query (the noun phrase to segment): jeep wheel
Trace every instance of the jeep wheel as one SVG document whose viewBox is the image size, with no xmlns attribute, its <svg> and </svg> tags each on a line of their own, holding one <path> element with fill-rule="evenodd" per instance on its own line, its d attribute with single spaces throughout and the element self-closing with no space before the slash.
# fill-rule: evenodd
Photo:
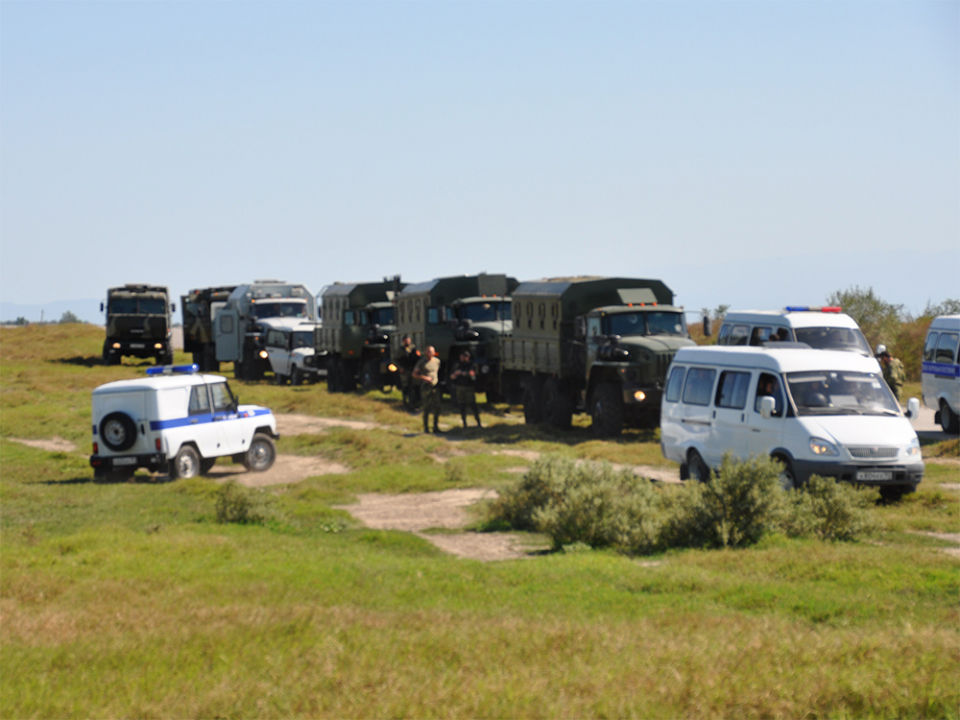
<svg viewBox="0 0 960 720">
<path fill-rule="evenodd" d="M 135 443 L 137 430 L 134 422 L 127 414 L 120 412 L 113 412 L 104 417 L 100 425 L 99 432 L 100 436 L 108 448 L 116 452 L 126 451 Z"/>
<path fill-rule="evenodd" d="M 294 365 L 291 370 L 290 381 L 291 385 L 297 386 L 301 385 L 303 381 L 303 374 L 300 368 Z"/>
<path fill-rule="evenodd" d="M 571 426 L 573 410 L 573 399 L 563 389 L 559 381 L 555 378 L 550 378 L 545 382 L 542 397 L 542 404 L 544 419 L 550 426 L 562 430 L 568 430 Z"/>
<path fill-rule="evenodd" d="M 613 383 L 600 383 L 594 390 L 590 405 L 591 409 L 592 425 L 594 436 L 598 438 L 607 438 L 618 437 L 622 432 L 624 421 L 624 408 L 619 386 Z"/>
<path fill-rule="evenodd" d="M 171 478 L 180 478 L 187 479 L 195 477 L 200 473 L 200 457 L 196 450 L 191 446 L 186 445 L 181 447 L 173 461 L 170 471 Z"/>
<path fill-rule="evenodd" d="M 260 472 L 268 470 L 273 465 L 276 455 L 275 445 L 272 439 L 268 436 L 261 433 L 255 434 L 249 450 L 243 456 L 242 464 L 249 470 Z"/>
</svg>

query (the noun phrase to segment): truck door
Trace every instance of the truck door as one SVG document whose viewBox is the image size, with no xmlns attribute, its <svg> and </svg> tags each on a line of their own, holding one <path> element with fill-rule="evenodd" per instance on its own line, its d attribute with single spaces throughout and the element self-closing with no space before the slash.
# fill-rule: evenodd
<svg viewBox="0 0 960 720">
<path fill-rule="evenodd" d="M 588 316 L 586 320 L 586 337 L 587 359 L 586 367 L 589 371 L 597 360 L 601 337 L 601 320 L 599 316 Z"/>
<path fill-rule="evenodd" d="M 216 359 L 220 362 L 236 361 L 241 359 L 240 354 L 242 336 L 240 332 L 240 320 L 238 311 L 234 308 L 225 307 L 220 310 L 214 323 L 214 331 L 216 346 Z"/>
</svg>

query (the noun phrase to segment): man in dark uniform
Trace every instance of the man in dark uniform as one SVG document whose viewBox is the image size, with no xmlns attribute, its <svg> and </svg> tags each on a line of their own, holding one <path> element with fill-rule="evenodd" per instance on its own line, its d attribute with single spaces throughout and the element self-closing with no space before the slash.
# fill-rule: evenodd
<svg viewBox="0 0 960 720">
<path fill-rule="evenodd" d="M 455 393 L 456 401 L 460 409 L 463 427 L 467 427 L 466 415 L 468 407 L 472 407 L 472 411 L 477 423 L 477 427 L 482 427 L 476 400 L 476 371 L 469 351 L 465 349 L 460 353 L 459 361 L 454 367 L 449 376 L 455 387 Z"/>
<path fill-rule="evenodd" d="M 415 409 L 419 398 L 419 390 L 411 375 L 420 358 L 420 353 L 413 344 L 410 334 L 405 334 L 402 339 L 400 351 L 394 361 L 400 371 L 401 389 L 404 408 L 411 411 Z"/>
</svg>

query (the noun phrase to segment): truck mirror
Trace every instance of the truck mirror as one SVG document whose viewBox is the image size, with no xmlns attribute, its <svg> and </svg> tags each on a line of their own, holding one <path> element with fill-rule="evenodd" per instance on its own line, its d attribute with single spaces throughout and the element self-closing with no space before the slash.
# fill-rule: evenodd
<svg viewBox="0 0 960 720">
<path fill-rule="evenodd" d="M 170 307 L 171 309 L 171 313 L 175 313 L 176 311 L 176 303 L 171 303 Z"/>
<path fill-rule="evenodd" d="M 760 413 L 763 418 L 768 419 L 773 416 L 776 406 L 776 401 L 774 397 L 770 396 L 762 396 L 760 403 Z"/>
<path fill-rule="evenodd" d="M 102 301 L 100 304 L 100 311 L 103 312 L 105 308 L 104 304 Z"/>
</svg>

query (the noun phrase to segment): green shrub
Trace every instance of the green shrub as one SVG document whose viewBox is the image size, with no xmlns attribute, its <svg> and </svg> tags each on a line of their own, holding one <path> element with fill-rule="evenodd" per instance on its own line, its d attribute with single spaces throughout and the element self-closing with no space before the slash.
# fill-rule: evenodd
<svg viewBox="0 0 960 720">
<path fill-rule="evenodd" d="M 854 540 L 871 531 L 874 525 L 869 509 L 876 501 L 876 491 L 872 489 L 859 489 L 849 484 L 814 475 L 801 490 L 790 493 L 789 511 L 784 519 L 783 526 L 788 535 L 799 537 L 814 536 L 824 540 Z"/>
<path fill-rule="evenodd" d="M 507 522 L 513 529 L 535 531 L 534 513 L 537 509 L 545 507 L 554 501 L 559 500 L 576 469 L 574 461 L 555 455 L 545 455 L 536 460 L 517 486 L 503 490 L 500 495 L 491 505 L 490 512 L 491 520 Z"/>
<path fill-rule="evenodd" d="M 270 517 L 265 496 L 259 492 L 255 494 L 239 485 L 233 480 L 220 486 L 216 495 L 216 518 L 218 523 L 255 524 L 265 524 Z"/>
<path fill-rule="evenodd" d="M 733 461 L 728 453 L 724 458 L 720 469 L 707 483 L 687 483 L 670 499 L 664 530 L 664 543 L 674 547 L 739 547 L 756 543 L 765 533 L 778 528 L 785 512 L 785 494 L 779 482 L 780 464 L 767 457 L 756 457 L 740 462 Z"/>
</svg>

